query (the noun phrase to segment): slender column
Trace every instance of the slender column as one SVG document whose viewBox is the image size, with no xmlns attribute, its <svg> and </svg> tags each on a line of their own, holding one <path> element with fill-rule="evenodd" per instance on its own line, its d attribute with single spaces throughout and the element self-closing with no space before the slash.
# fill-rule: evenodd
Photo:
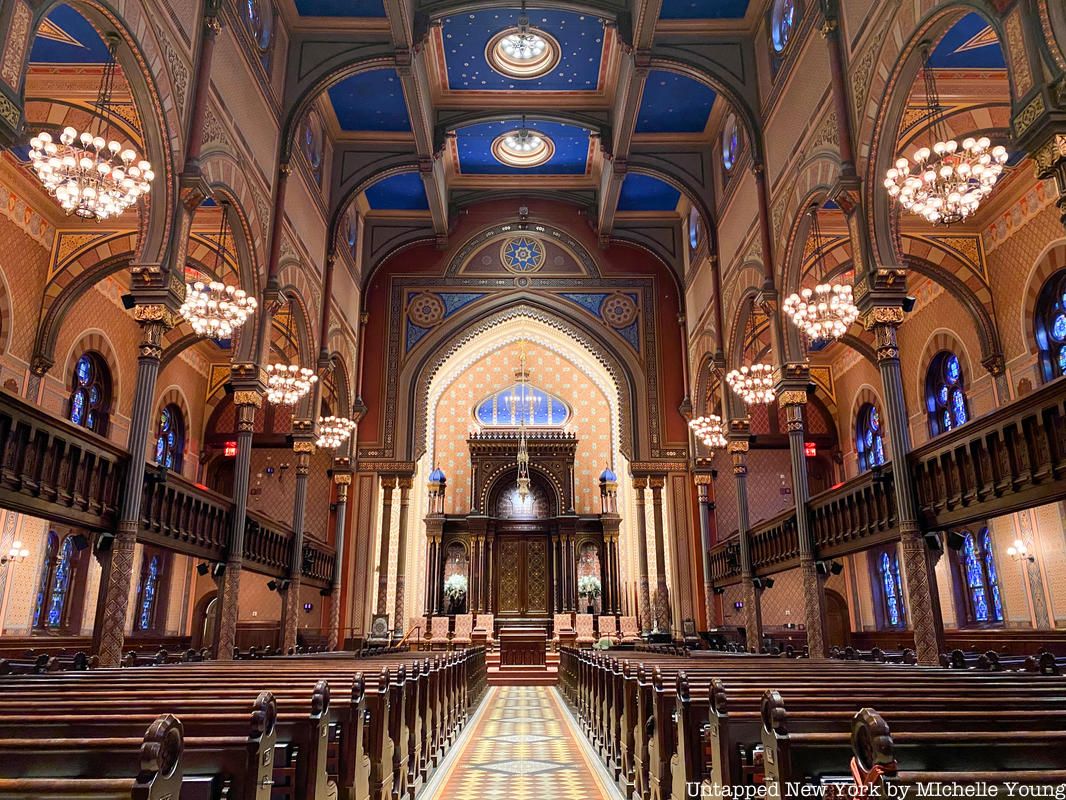
<svg viewBox="0 0 1066 800">
<path fill-rule="evenodd" d="M 190 112 L 188 138 L 185 163 L 185 173 L 199 172 L 199 162 L 204 139 L 203 126 L 210 85 L 215 45 L 222 28 L 219 16 L 222 4 L 221 0 L 207 0 L 204 4 L 204 17 Z"/>
<path fill-rule="evenodd" d="M 665 476 L 657 475 L 650 478 L 653 501 L 653 520 L 655 539 L 656 567 L 656 590 L 654 602 L 656 626 L 660 631 L 667 632 L 672 631 L 672 617 L 666 568 L 663 505 L 662 491 L 666 481 Z"/>
<path fill-rule="evenodd" d="M 384 492 L 378 566 L 378 584 L 377 615 L 388 615 L 388 563 L 390 548 L 392 509 L 392 495 L 397 483 L 397 476 L 387 475 L 381 475 L 381 485 Z"/>
<path fill-rule="evenodd" d="M 838 17 L 839 13 L 838 0 L 821 0 L 822 9 L 825 20 L 821 30 L 829 50 L 831 84 L 838 131 L 838 149 L 840 157 L 842 174 L 849 177 L 855 174 L 850 108 L 844 69 L 842 45 Z"/>
<path fill-rule="evenodd" d="M 716 612 L 715 596 L 711 576 L 711 565 L 710 552 L 715 543 L 715 535 L 713 515 L 714 503 L 711 497 L 711 491 L 713 483 L 712 475 L 708 472 L 697 472 L 694 476 L 694 482 L 697 487 L 701 538 L 702 559 L 704 578 L 704 596 L 707 622 L 708 626 L 718 626 L 722 624 Z"/>
<path fill-rule="evenodd" d="M 292 518 L 293 538 L 288 576 L 289 584 L 283 595 L 282 622 L 282 648 L 285 653 L 296 646 L 297 639 L 302 576 L 303 550 L 306 502 L 311 455 L 316 451 L 313 436 L 313 422 L 309 420 L 293 420 L 293 449 L 296 475 L 295 480 L 293 514 Z"/>
<path fill-rule="evenodd" d="M 750 446 L 747 420 L 732 420 L 728 446 L 731 457 L 736 486 L 738 505 L 738 530 L 746 639 L 748 649 L 757 652 L 761 649 L 762 639 L 762 628 L 760 595 L 753 582 L 753 574 L 749 536 L 749 511 L 747 489 L 747 456 Z"/>
<path fill-rule="evenodd" d="M 650 571 L 647 544 L 646 502 L 645 492 L 647 488 L 649 480 L 647 476 L 634 476 L 633 483 L 636 494 L 637 527 L 639 572 L 639 613 L 642 632 L 651 632 L 653 625 L 653 618 L 650 593 L 649 576 Z"/>
<path fill-rule="evenodd" d="M 863 323 L 875 336 L 878 365 L 881 373 L 893 466 L 893 481 L 906 577 L 907 607 L 914 633 L 916 654 L 920 664 L 936 665 L 944 648 L 943 628 L 936 591 L 936 578 L 918 522 L 913 477 L 906 465 L 911 444 L 905 402 L 897 339 L 898 326 L 903 322 L 903 309 L 897 305 L 874 305 L 863 313 Z"/>
<path fill-rule="evenodd" d="M 435 604 L 434 597 L 436 590 L 437 583 L 436 570 L 436 553 L 438 545 L 438 537 L 434 534 L 430 534 L 427 539 L 426 586 L 424 604 L 424 614 L 429 616 L 435 613 Z"/>
<path fill-rule="evenodd" d="M 553 532 L 551 538 L 553 570 L 553 613 L 562 613 L 562 565 L 560 537 L 558 532 Z"/>
<path fill-rule="evenodd" d="M 262 365 L 265 356 L 269 351 L 269 340 L 268 333 L 272 311 L 271 307 L 278 299 L 279 292 L 278 277 L 285 199 L 288 180 L 292 166 L 287 162 L 279 162 L 275 179 L 274 198 L 269 236 L 268 267 L 267 280 L 263 292 L 263 299 L 257 321 L 256 355 L 255 362 Z"/>
<path fill-rule="evenodd" d="M 619 561 L 618 534 L 616 531 L 611 536 L 608 542 L 608 549 L 611 554 L 611 559 L 612 569 L 610 578 L 612 593 L 612 600 L 610 613 L 615 614 L 621 614 L 621 571 Z"/>
<path fill-rule="evenodd" d="M 493 591 L 494 549 L 494 534 L 491 534 L 486 537 L 484 552 L 484 582 L 486 593 L 485 610 L 490 613 L 495 613 L 496 609 Z"/>
<path fill-rule="evenodd" d="M 785 410 L 790 450 L 793 492 L 796 514 L 796 527 L 804 603 L 805 623 L 809 652 L 812 659 L 827 658 L 828 652 L 823 581 L 819 578 L 814 558 L 815 550 L 809 523 L 808 506 L 810 497 L 805 450 L 805 420 L 804 415 L 807 393 L 805 384 L 800 387 L 794 385 L 779 392 L 779 403 Z M 797 380 L 791 380 L 791 384 L 798 384 Z"/>
<path fill-rule="evenodd" d="M 613 568 L 610 551 L 608 545 L 609 535 L 605 535 L 600 562 L 600 569 L 602 582 L 601 605 L 601 609 L 604 613 L 608 613 L 612 599 L 611 582 L 611 572 Z"/>
<path fill-rule="evenodd" d="M 403 476 L 398 479 L 400 491 L 400 509 L 398 522 L 396 591 L 394 611 L 394 628 L 399 635 L 403 635 L 405 623 L 405 583 L 409 495 L 413 479 L 409 476 Z"/>
<path fill-rule="evenodd" d="M 251 454 L 255 412 L 262 404 L 262 395 L 254 389 L 242 389 L 234 392 L 233 399 L 237 414 L 237 451 L 234 468 L 233 509 L 225 569 L 219 589 L 219 613 L 214 651 L 215 658 L 219 660 L 232 660 L 236 637 L 240 576 L 243 559 Z"/>
<path fill-rule="evenodd" d="M 164 305 L 139 305 L 134 310 L 134 317 L 141 328 L 137 373 L 128 443 L 130 460 L 124 483 L 118 527 L 107 559 L 100 591 L 102 596 L 94 630 L 94 644 L 102 666 L 118 666 L 121 661 L 130 592 L 133 576 L 134 553 L 140 517 L 146 461 L 145 456 L 151 421 L 155 419 L 153 404 L 162 349 L 161 340 L 164 332 L 174 324 L 173 313 Z"/>
<path fill-rule="evenodd" d="M 334 534 L 334 545 L 336 554 L 332 584 L 328 646 L 331 651 L 343 647 L 344 643 L 340 628 L 341 587 L 343 575 L 346 518 L 348 493 L 352 478 L 351 474 L 347 472 L 342 473 L 335 470 L 333 480 L 336 487 L 336 504 Z"/>
</svg>

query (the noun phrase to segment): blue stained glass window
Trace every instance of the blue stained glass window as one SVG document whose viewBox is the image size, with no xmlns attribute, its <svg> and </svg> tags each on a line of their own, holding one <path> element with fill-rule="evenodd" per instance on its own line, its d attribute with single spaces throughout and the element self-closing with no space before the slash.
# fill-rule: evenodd
<svg viewBox="0 0 1066 800">
<path fill-rule="evenodd" d="M 963 543 L 960 554 L 960 565 L 963 575 L 968 603 L 968 615 L 972 623 L 991 623 L 1003 621 L 1003 609 L 997 571 L 995 565 L 991 534 L 985 527 L 978 536 L 968 531 L 963 532 Z"/>
<path fill-rule="evenodd" d="M 159 555 L 153 555 L 149 560 L 147 568 L 144 572 L 139 590 L 140 601 L 138 623 L 138 630 L 147 631 L 153 627 L 153 620 L 161 568 L 161 559 Z"/>
<path fill-rule="evenodd" d="M 42 619 L 51 584 L 52 575 L 59 546 L 59 537 L 55 531 L 49 531 L 45 555 L 38 584 L 38 590 L 36 595 L 33 620 L 33 628 L 42 628 Z"/>
<path fill-rule="evenodd" d="M 1004 618 L 1000 589 L 993 551 L 991 533 L 986 527 L 981 534 L 981 545 L 983 552 L 987 577 L 992 596 L 994 617 L 996 621 L 1002 622 Z"/>
<path fill-rule="evenodd" d="M 63 542 L 51 587 L 50 597 L 46 623 L 48 628 L 57 628 L 63 626 L 64 614 L 66 608 L 74 564 L 75 550 L 73 537 L 68 536 Z"/>
<path fill-rule="evenodd" d="M 92 361 L 90 355 L 82 355 L 79 359 L 76 365 L 76 377 L 79 384 L 83 386 L 89 385 L 92 377 Z"/>
<path fill-rule="evenodd" d="M 70 418 L 73 423 L 77 425 L 81 425 L 84 417 L 85 401 L 85 395 L 84 391 L 79 389 L 72 395 Z"/>
<path fill-rule="evenodd" d="M 158 437 L 156 444 L 156 452 L 155 459 L 157 463 L 162 463 L 166 456 L 165 441 L 162 437 Z"/>
<path fill-rule="evenodd" d="M 958 357 L 950 351 L 942 351 L 935 356 L 930 363 L 926 379 L 926 402 L 930 432 L 932 437 L 965 424 L 969 420 L 968 401 L 966 395 L 965 377 Z"/>
<path fill-rule="evenodd" d="M 973 607 L 975 621 L 984 622 L 988 621 L 989 615 L 987 592 L 983 565 L 977 554 L 977 547 L 972 533 L 967 532 L 964 537 L 963 554 L 967 585 Z"/>
<path fill-rule="evenodd" d="M 1044 283 L 1038 298 L 1033 320 L 1034 331 L 1044 380 L 1049 381 L 1066 374 L 1066 348 L 1062 344 L 1066 339 L 1066 269 L 1061 269 Z"/>
<path fill-rule="evenodd" d="M 879 568 L 884 602 L 885 624 L 891 627 L 901 627 L 905 621 L 904 609 L 902 597 L 902 585 L 897 556 L 885 552 L 881 554 Z"/>
<path fill-rule="evenodd" d="M 69 418 L 74 424 L 82 426 L 101 434 L 106 433 L 106 423 L 110 400 L 110 374 L 104 360 L 96 352 L 88 352 L 81 355 L 76 363 L 70 386 L 71 394 L 69 400 Z"/>
<path fill-rule="evenodd" d="M 774 4 L 771 19 L 771 36 L 774 49 L 779 53 L 783 51 L 789 42 L 796 20 L 796 13 L 795 0 L 777 0 Z"/>
<path fill-rule="evenodd" d="M 184 446 L 184 417 L 179 407 L 174 404 L 169 404 L 161 410 L 158 425 L 155 452 L 156 463 L 170 469 L 181 470 Z"/>
<path fill-rule="evenodd" d="M 540 389 L 521 384 L 515 384 L 492 395 L 479 403 L 474 410 L 475 419 L 484 426 L 516 426 L 521 422 L 527 425 L 539 427 L 558 427 L 564 425 L 570 416 L 570 408 L 563 400 Z"/>
<path fill-rule="evenodd" d="M 884 433 L 881 426 L 879 414 L 875 406 L 868 403 L 860 408 L 856 424 L 856 449 L 858 454 L 860 470 L 864 471 L 885 463 L 884 440 Z"/>
<path fill-rule="evenodd" d="M 737 118 L 734 114 L 730 114 L 726 121 L 722 136 L 722 159 L 724 167 L 727 171 L 732 170 L 736 163 L 739 152 L 739 131 Z"/>
</svg>

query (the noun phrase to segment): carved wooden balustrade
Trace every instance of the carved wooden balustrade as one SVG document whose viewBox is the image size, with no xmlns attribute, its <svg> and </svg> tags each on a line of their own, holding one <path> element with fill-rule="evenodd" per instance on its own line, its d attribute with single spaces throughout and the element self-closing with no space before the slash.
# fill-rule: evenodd
<svg viewBox="0 0 1066 800">
<path fill-rule="evenodd" d="M 336 559 L 335 550 L 320 542 L 306 539 L 303 549 L 302 573 L 304 582 L 324 588 L 332 586 L 333 575 Z"/>
<path fill-rule="evenodd" d="M 93 529 L 116 529 L 120 491 L 128 457 L 127 453 L 96 434 L 54 416 L 0 389 L 0 504 L 7 509 L 48 518 L 56 522 Z"/>
<path fill-rule="evenodd" d="M 139 538 L 196 557 L 212 560 L 223 560 L 232 517 L 232 504 L 230 499 L 195 485 L 173 473 L 168 473 L 165 482 L 158 482 L 150 469 L 146 474 L 143 492 Z"/>
<path fill-rule="evenodd" d="M 915 479 L 922 527 L 935 530 L 964 526 L 991 517 L 1060 500 L 1066 498 L 1066 405 L 1066 379 L 1060 378 L 1013 402 L 934 439 L 911 453 L 910 461 Z"/>
<path fill-rule="evenodd" d="M 831 558 L 854 552 L 898 537 L 898 526 L 891 464 L 884 464 L 877 473 L 866 472 L 843 484 L 812 497 L 808 505 L 809 518 L 815 552 L 819 558 Z"/>
<path fill-rule="evenodd" d="M 738 582 L 740 578 L 740 572 L 739 541 L 736 535 L 713 546 L 710 552 L 710 569 L 712 582 L 717 586 L 723 586 Z"/>
<path fill-rule="evenodd" d="M 796 509 L 789 509 L 773 518 L 756 524 L 749 531 L 749 536 L 753 573 L 759 575 L 777 573 L 799 565 L 799 553 L 796 523 Z"/>
<path fill-rule="evenodd" d="M 270 518 L 257 512 L 249 511 L 246 520 L 243 559 L 246 567 L 260 573 L 278 577 L 286 577 L 293 555 L 292 551 L 294 539 L 293 530 Z"/>
</svg>

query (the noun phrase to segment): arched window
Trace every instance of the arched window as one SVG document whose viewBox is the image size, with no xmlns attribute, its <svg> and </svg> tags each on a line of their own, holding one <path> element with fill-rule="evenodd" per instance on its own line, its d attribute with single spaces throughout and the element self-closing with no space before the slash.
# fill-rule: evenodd
<svg viewBox="0 0 1066 800">
<path fill-rule="evenodd" d="M 883 465 L 885 461 L 884 446 L 884 432 L 879 411 L 873 404 L 867 403 L 860 408 L 856 425 L 856 450 L 858 454 L 860 471 L 865 471 L 877 466 Z"/>
<path fill-rule="evenodd" d="M 1066 374 L 1066 270 L 1060 270 L 1045 283 L 1037 301 L 1034 324 L 1042 371 L 1044 380 L 1049 381 Z"/>
<path fill-rule="evenodd" d="M 102 435 L 106 435 L 111 399 L 111 376 L 105 361 L 99 353 L 92 351 L 85 353 L 77 360 L 71 382 L 71 394 L 69 400 L 69 420 L 75 424 L 89 429 Z"/>
<path fill-rule="evenodd" d="M 700 244 L 701 234 L 700 217 L 697 208 L 692 208 L 689 215 L 688 226 L 690 252 L 694 253 L 698 248 Z"/>
<path fill-rule="evenodd" d="M 969 411 L 968 400 L 965 393 L 965 380 L 959 360 L 953 352 L 942 351 L 933 358 L 926 376 L 926 400 L 928 420 L 931 435 L 935 436 L 965 424 L 969 419 Z"/>
<path fill-rule="evenodd" d="M 959 556 L 959 564 L 964 582 L 966 601 L 965 605 L 968 619 L 973 624 L 1002 623 L 1003 617 L 1002 602 L 990 531 L 984 527 L 976 536 L 968 531 L 963 532 L 963 543 Z"/>
<path fill-rule="evenodd" d="M 884 627 L 903 627 L 905 623 L 905 609 L 903 599 L 902 584 L 898 559 L 898 555 L 894 552 L 885 551 L 881 553 L 878 569 L 881 589 Z"/>
<path fill-rule="evenodd" d="M 162 590 L 161 586 L 164 574 L 164 555 L 160 552 L 153 551 L 146 549 L 142 560 L 141 573 L 138 585 L 136 611 L 135 630 L 142 632 L 154 631 L 159 627 L 157 618 L 160 610 L 159 596 Z"/>
<path fill-rule="evenodd" d="M 312 109 L 304 119 L 300 140 L 302 150 L 309 164 L 316 181 L 321 185 L 323 161 L 323 139 L 322 126 L 318 114 Z"/>
<path fill-rule="evenodd" d="M 357 260 L 358 230 L 358 213 L 353 203 L 345 217 L 343 239 L 353 260 Z"/>
<path fill-rule="evenodd" d="M 570 419 L 570 410 L 565 401 L 538 388 L 521 383 L 516 383 L 511 386 L 499 391 L 480 402 L 474 409 L 474 417 L 479 424 L 486 427 L 511 427 L 523 423 L 530 426 L 541 427 L 561 427 Z"/>
<path fill-rule="evenodd" d="M 184 419 L 181 409 L 174 403 L 165 406 L 161 411 L 158 425 L 155 452 L 156 463 L 170 470 L 181 472 L 185 442 L 185 430 Z"/>
<path fill-rule="evenodd" d="M 259 52 L 261 61 L 265 69 L 269 69 L 270 63 L 270 53 L 272 48 L 275 17 L 275 11 L 272 0 L 243 0 L 242 4 L 244 20 Z"/>
<path fill-rule="evenodd" d="M 727 171 L 732 170 L 736 163 L 740 148 L 739 129 L 737 118 L 732 112 L 727 118 L 723 131 L 722 138 L 722 159 L 723 165 Z"/>
<path fill-rule="evenodd" d="M 60 630 L 66 628 L 70 614 L 70 596 L 79 561 L 80 550 L 77 543 L 75 534 L 68 535 L 61 540 L 55 531 L 51 531 L 48 537 L 45 557 L 39 581 L 32 626 L 37 630 Z"/>
<path fill-rule="evenodd" d="M 787 46 L 798 18 L 796 0 L 775 0 L 771 14 L 771 37 L 774 50 L 778 53 L 783 52 Z"/>
</svg>

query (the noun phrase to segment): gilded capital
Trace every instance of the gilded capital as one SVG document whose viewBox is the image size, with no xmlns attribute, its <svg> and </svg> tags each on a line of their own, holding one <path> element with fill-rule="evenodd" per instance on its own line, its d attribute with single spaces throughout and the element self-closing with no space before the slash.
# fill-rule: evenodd
<svg viewBox="0 0 1066 800">
<path fill-rule="evenodd" d="M 782 392 L 779 396 L 779 403 L 782 406 L 797 405 L 804 405 L 808 401 L 807 392 L 803 390 L 789 390 Z"/>
<path fill-rule="evenodd" d="M 749 442 L 746 440 L 733 440 L 728 442 L 727 447 L 727 451 L 731 454 L 740 454 L 749 452 L 750 446 Z"/>
<path fill-rule="evenodd" d="M 252 406 L 256 408 L 261 408 L 262 404 L 262 395 L 256 391 L 241 390 L 233 392 L 233 403 L 238 406 Z"/>
<path fill-rule="evenodd" d="M 333 475 L 333 482 L 338 485 L 342 485 L 347 486 L 352 483 L 352 476 L 349 474 L 338 473 Z"/>
<path fill-rule="evenodd" d="M 1054 177 L 1053 172 L 1062 162 L 1066 161 L 1066 134 L 1057 133 L 1031 153 L 1035 166 L 1035 174 L 1038 179 L 1046 179 Z"/>
<path fill-rule="evenodd" d="M 314 441 L 304 440 L 298 440 L 293 442 L 293 452 L 299 454 L 313 454 L 316 450 Z"/>
<path fill-rule="evenodd" d="M 178 315 L 166 306 L 161 304 L 147 304 L 143 305 L 136 305 L 132 311 L 134 319 L 141 325 L 157 324 L 168 329 L 173 328 L 179 321 Z"/>
</svg>

